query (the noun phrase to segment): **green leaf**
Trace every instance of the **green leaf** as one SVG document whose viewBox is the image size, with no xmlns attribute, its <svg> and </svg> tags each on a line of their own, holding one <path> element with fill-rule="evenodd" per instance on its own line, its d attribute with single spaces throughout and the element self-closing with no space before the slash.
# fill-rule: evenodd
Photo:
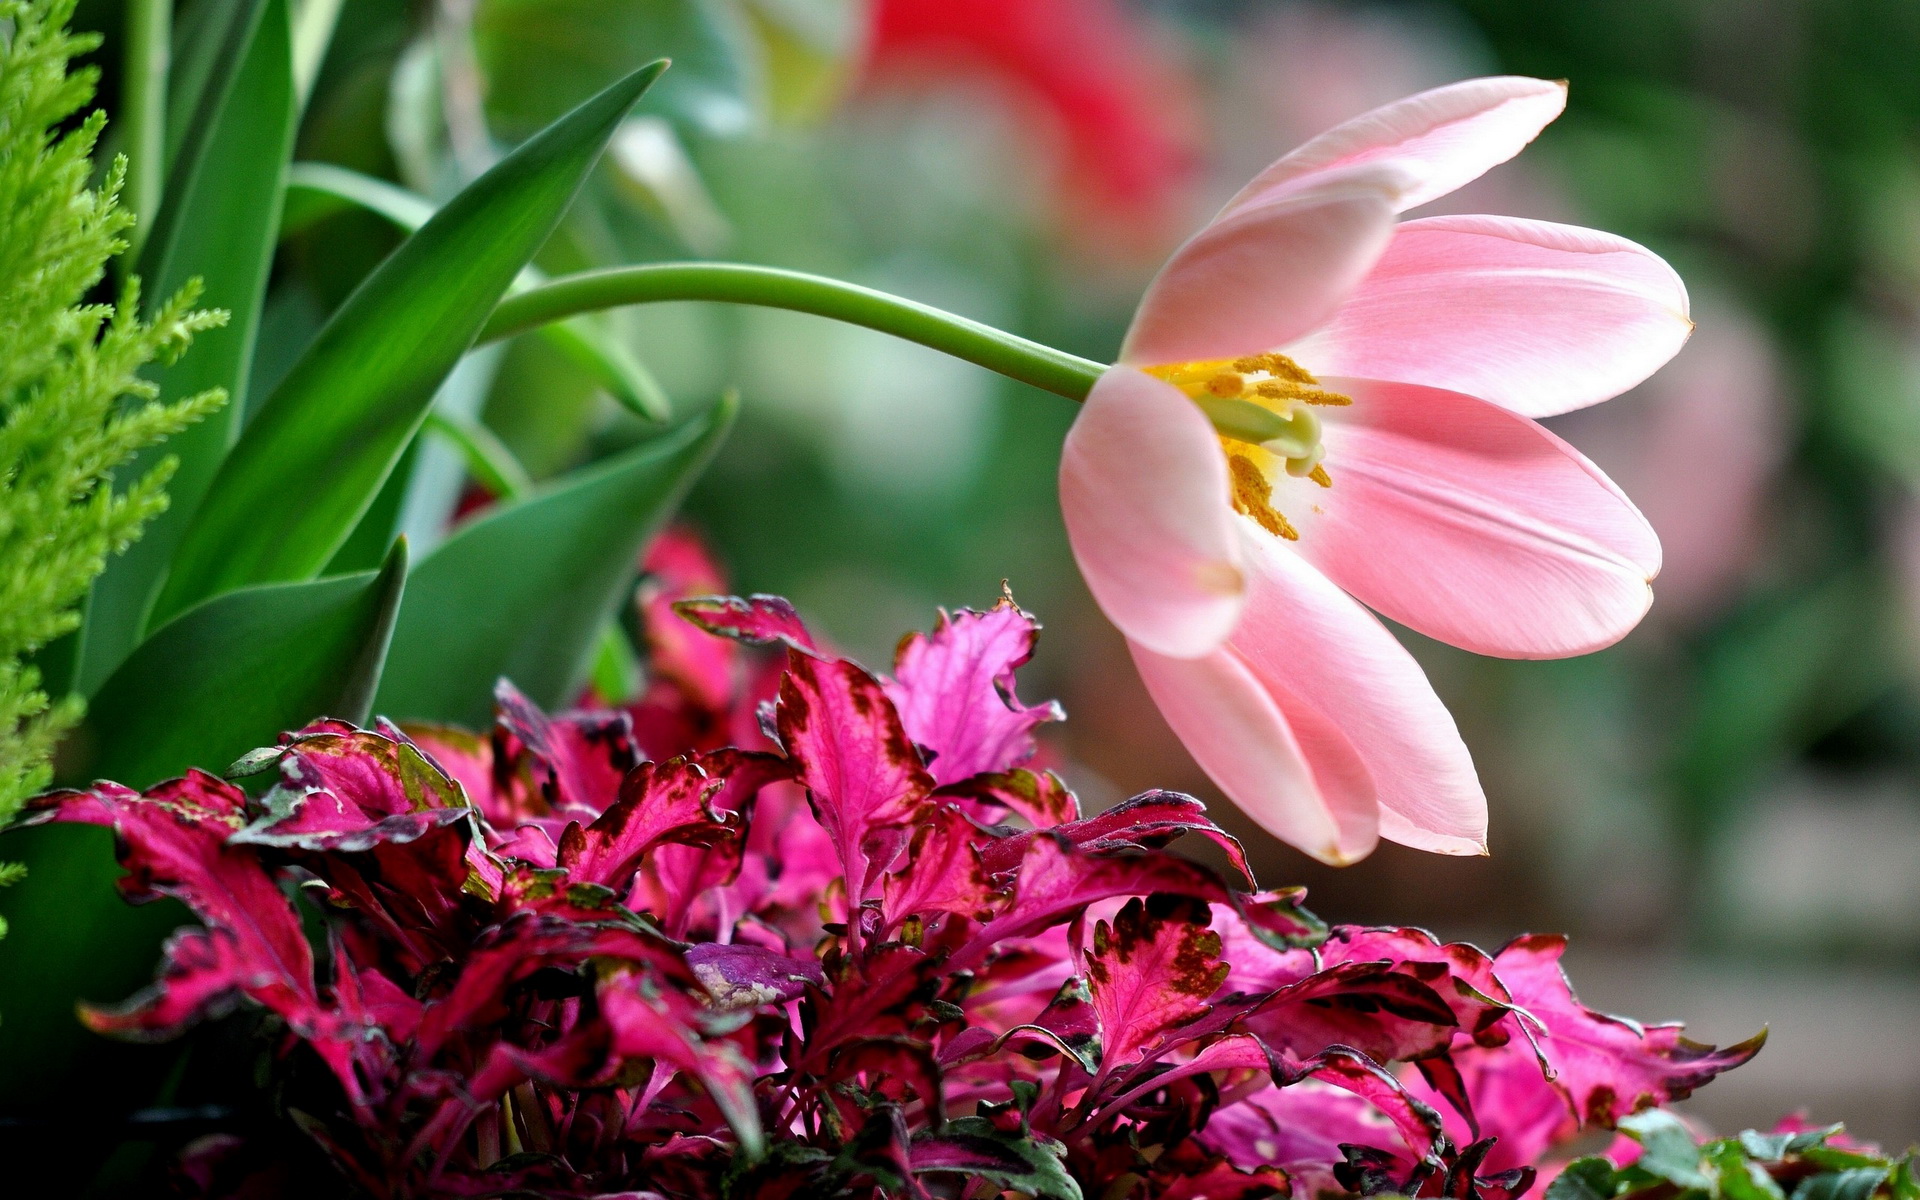
<svg viewBox="0 0 1920 1200">
<path fill-rule="evenodd" d="M 410 232 L 422 227 L 435 213 L 431 200 L 397 185 L 328 163 L 297 163 L 290 172 L 283 226 L 289 233 L 304 229 L 343 209 L 356 206 L 371 211 Z M 542 326 L 535 332 L 587 374 L 622 406 L 644 420 L 664 423 L 671 415 L 671 404 L 656 378 L 637 361 L 598 314 L 583 314 Z M 530 265 L 521 271 L 510 293 L 547 283 L 547 275 Z"/>
<path fill-rule="evenodd" d="M 144 787 L 194 766 L 220 771 L 242 754 L 324 714 L 364 722 L 379 678 L 406 580 L 405 543 L 397 541 L 381 570 L 308 582 L 255 586 L 207 601 L 154 633 L 112 676 L 98 694 L 76 743 L 86 760 L 68 774 Z M 7 896 L 13 935 L 0 943 L 0 1094 L 11 1101 L 105 1077 L 80 1070 L 84 1063 L 124 1060 L 72 1018 L 76 999 L 120 1000 L 150 976 L 160 938 L 186 915 L 174 905 L 130 908 L 114 892 L 115 865 L 107 830 L 52 824 L 0 840 L 9 854 L 27 861 L 33 883 Z M 116 1087 L 127 1086 L 115 1067 Z M 127 1063 L 148 1061 L 134 1053 Z"/>
<path fill-rule="evenodd" d="M 1707 1161 L 1713 1168 L 1718 1180 L 1718 1195 L 1724 1200 L 1785 1200 L 1785 1193 L 1764 1167 L 1750 1159 L 1745 1152 L 1743 1141 L 1728 1140 L 1711 1143 L 1706 1150 Z"/>
<path fill-rule="evenodd" d="M 162 300 L 195 276 L 203 280 L 202 306 L 227 310 L 228 324 L 198 335 L 192 352 L 160 374 L 163 400 L 174 400 L 219 387 L 229 395 L 225 408 L 143 455 L 124 475 L 136 479 L 165 455 L 179 462 L 168 486 L 169 507 L 124 554 L 111 561 L 90 596 L 74 680 L 76 690 L 89 695 L 139 642 L 151 601 L 187 523 L 240 431 L 254 343 L 276 240 L 281 195 L 295 127 L 286 0 L 232 5 L 232 13 L 252 12 L 254 19 L 235 56 L 217 65 L 202 94 L 220 99 L 218 106 L 199 105 L 194 119 L 205 122 L 205 136 L 189 135 L 177 156 L 165 203 L 139 263 L 147 297 Z"/>
<path fill-rule="evenodd" d="M 1001 1189 L 1008 1189 L 1046 1200 L 1082 1200 L 1081 1188 L 1064 1167 L 1064 1148 L 1050 1139 L 1030 1135 L 1025 1137 L 1002 1132 L 984 1118 L 974 1116 L 950 1120 L 938 1133 L 924 1134 L 915 1140 L 915 1160 L 933 1156 L 941 1165 L 916 1169 L 916 1173 L 957 1173 L 967 1177 L 987 1180 Z M 927 1156 L 928 1148 L 937 1148 L 937 1155 Z"/>
<path fill-rule="evenodd" d="M 1853 1168 L 1812 1176 L 1801 1183 L 1794 1193 L 1794 1200 L 1870 1200 L 1880 1185 L 1888 1179 L 1890 1168 L 1884 1165 Z"/>
<path fill-rule="evenodd" d="M 1590 1156 L 1574 1160 L 1557 1176 L 1544 1192 L 1544 1200 L 1609 1200 L 1616 1192 L 1616 1168 L 1612 1161 L 1602 1156 Z"/>
<path fill-rule="evenodd" d="M 619 81 L 526 143 L 461 192 L 373 272 L 344 303 L 248 425 L 185 532 L 154 612 L 160 620 L 200 600 L 245 585 L 311 578 L 325 565 L 354 528 L 420 426 L 437 388 L 469 346 L 499 298 L 555 228 L 619 121 L 665 65 L 657 62 Z"/>
<path fill-rule="evenodd" d="M 666 116 L 702 133 L 722 136 L 746 132 L 760 120 L 762 86 L 751 31 L 725 0 L 625 0 L 612 6 L 601 0 L 483 0 L 475 17 L 475 47 L 488 82 L 487 105 L 494 124 L 509 136 L 519 136 L 550 121 L 558 111 L 648 59 L 664 55 L 674 62 L 674 72 L 646 100 L 640 111 Z"/>
<path fill-rule="evenodd" d="M 86 762 L 86 774 L 142 788 L 194 766 L 220 771 L 246 750 L 271 743 L 278 733 L 324 715 L 359 722 L 367 717 L 401 603 L 406 574 L 405 542 L 396 542 L 380 570 L 305 582 L 260 585 L 231 592 L 199 605 L 153 633 L 104 684 L 90 706 L 84 729 L 92 751 Z"/>
<path fill-rule="evenodd" d="M 737 406 L 728 399 L 681 429 L 565 478 L 520 502 L 499 508 L 458 530 L 417 567 L 400 613 L 391 658 L 375 706 L 394 719 L 448 721 L 482 727 L 490 717 L 493 684 L 504 675 L 537 702 L 553 707 L 570 701 L 585 677 L 598 636 L 623 599 L 639 553 L 686 492 L 722 440 Z"/>
<path fill-rule="evenodd" d="M 1617 1127 L 1641 1143 L 1642 1153 L 1636 1165 L 1643 1170 L 1666 1180 L 1683 1189 L 1708 1189 L 1712 1183 L 1701 1170 L 1702 1149 L 1685 1125 L 1672 1113 L 1659 1109 L 1650 1109 L 1620 1120 Z"/>
</svg>

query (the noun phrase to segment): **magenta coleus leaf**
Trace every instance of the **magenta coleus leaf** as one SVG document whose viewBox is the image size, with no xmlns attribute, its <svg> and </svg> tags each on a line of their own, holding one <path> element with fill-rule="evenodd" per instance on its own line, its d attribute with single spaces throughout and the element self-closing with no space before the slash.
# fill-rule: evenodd
<svg viewBox="0 0 1920 1200">
<path fill-rule="evenodd" d="M 1764 1044 L 1765 1032 L 1736 1045 L 1721 1049 L 1687 1040 L 1678 1024 L 1644 1026 L 1630 1020 L 1599 1013 L 1579 1003 L 1560 965 L 1566 939 L 1555 935 L 1531 935 L 1514 940 L 1493 957 L 1494 969 L 1519 1006 L 1540 1023 L 1534 1043 L 1553 1084 L 1583 1123 L 1609 1128 L 1622 1116 L 1685 1097 L 1723 1072 L 1748 1061 Z"/>
<path fill-rule="evenodd" d="M 885 876 L 881 907 L 885 929 L 892 930 L 915 917 L 924 922 L 943 913 L 983 920 L 989 915 L 997 895 L 983 864 L 980 848 L 981 831 L 960 808 L 950 804 L 935 807 L 915 829 L 907 850 L 908 868 Z"/>
<path fill-rule="evenodd" d="M 1103 1038 L 1102 1074 L 1135 1063 L 1145 1049 L 1159 1041 L 1166 1032 L 1206 1013 L 1211 999 L 1227 978 L 1229 966 L 1220 959 L 1221 937 L 1209 927 L 1211 915 L 1205 901 L 1160 892 L 1146 899 L 1131 899 L 1111 922 L 1098 921 L 1085 957 L 1084 968 Z"/>
<path fill-rule="evenodd" d="M 864 895 L 868 877 L 868 839 L 882 827 L 906 828 L 919 816 L 933 783 L 879 681 L 856 664 L 844 659 L 823 659 L 792 649 L 779 697 L 775 723 L 784 749 L 798 765 L 798 778 L 806 787 L 845 869 L 845 877 L 855 895 Z"/>
<path fill-rule="evenodd" d="M 708 596 L 681 600 L 673 604 L 673 609 L 686 620 L 710 633 L 754 645 L 782 644 L 804 651 L 817 650 L 814 639 L 790 603 L 781 597 L 757 594 L 746 598 L 731 596 Z"/>
<path fill-rule="evenodd" d="M 950 784 L 980 774 L 1005 772 L 1030 759 L 1036 748 L 1032 730 L 1039 724 L 1065 717 L 1056 702 L 1026 706 L 1015 695 L 1015 672 L 1032 657 L 1040 626 L 1007 596 L 986 613 L 965 609 L 942 615 L 932 634 L 913 634 L 902 641 L 896 654 L 893 680 L 886 688 L 911 739 L 930 753 L 929 768 L 937 784 Z"/>
<path fill-rule="evenodd" d="M 1007 810 L 1036 828 L 1047 828 L 1078 821 L 1081 816 L 1078 800 L 1059 777 L 1050 771 L 1037 773 L 1025 768 L 1017 768 L 1009 772 L 973 776 L 943 787 L 938 794 L 944 797 L 964 798 L 997 810 Z"/>
<path fill-rule="evenodd" d="M 613 804 L 584 828 L 577 822 L 568 825 L 558 843 L 556 861 L 574 881 L 600 884 L 625 894 L 645 854 L 668 841 L 707 844 L 739 835 L 738 824 L 713 807 L 712 800 L 726 785 L 726 776 L 711 774 L 701 762 L 677 758 L 667 763 L 642 765 L 627 775 Z"/>
<path fill-rule="evenodd" d="M 1126 853 L 1163 848 L 1186 833 L 1198 834 L 1221 848 L 1238 874 L 1252 887 L 1252 875 L 1240 843 L 1205 816 L 1205 806 L 1193 797 L 1174 792 L 1153 791 L 1133 797 L 1094 816 L 1019 835 L 994 844 L 987 863 L 991 871 L 1011 870 L 1031 840 L 1043 836 L 1094 854 Z"/>
<path fill-rule="evenodd" d="M 1342 963 L 1282 988 L 1244 1019 L 1244 1026 L 1278 1049 L 1306 1059 L 1332 1046 L 1350 1046 L 1378 1061 L 1409 1061 L 1447 1050 L 1458 1026 L 1454 1013 L 1442 997 L 1424 983 L 1383 963 Z"/>
<path fill-rule="evenodd" d="M 595 817 L 612 803 L 623 779 L 641 760 L 627 716 L 618 712 L 576 713 L 549 718 L 508 682 L 502 679 L 495 691 L 498 729 L 496 755 L 510 761 L 524 757 L 525 768 L 546 809 L 563 816 Z"/>
<path fill-rule="evenodd" d="M 123 895 L 140 902 L 164 895 L 184 902 L 207 928 L 177 932 L 167 943 L 162 971 L 154 986 L 120 1007 L 85 1009 L 87 1023 L 100 1032 L 141 1039 L 167 1038 L 244 994 L 296 1024 L 311 1027 L 317 1005 L 312 954 L 296 914 L 250 847 L 230 841 L 245 820 L 245 796 L 238 788 L 205 773 L 195 771 L 140 793 L 106 782 L 86 792 L 55 793 L 36 802 L 38 818 L 104 825 L 114 830 L 118 857 L 129 873 L 118 882 Z"/>
</svg>

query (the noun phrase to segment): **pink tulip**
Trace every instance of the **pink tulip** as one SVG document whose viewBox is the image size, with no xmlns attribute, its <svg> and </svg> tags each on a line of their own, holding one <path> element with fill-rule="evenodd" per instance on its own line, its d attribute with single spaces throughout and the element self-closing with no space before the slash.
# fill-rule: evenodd
<svg viewBox="0 0 1920 1200">
<path fill-rule="evenodd" d="M 1347 122 L 1272 164 L 1171 258 L 1146 292 L 1116 365 L 1098 380 L 1064 445 L 1061 502 L 1075 556 L 1095 598 L 1128 640 L 1139 671 L 1169 723 L 1215 782 L 1270 832 L 1328 863 L 1355 862 L 1383 838 L 1441 853 L 1485 854 L 1486 802 L 1466 747 L 1418 665 L 1368 608 L 1426 635 L 1485 655 L 1545 659 L 1594 651 L 1623 637 L 1646 613 L 1661 554 L 1656 535 L 1628 499 L 1591 463 L 1532 419 L 1596 403 L 1634 386 L 1675 354 L 1691 330 L 1685 286 L 1663 260 L 1631 242 L 1591 230 L 1508 217 L 1450 216 L 1395 223 L 1398 212 L 1442 196 L 1517 154 L 1565 106 L 1563 84 L 1510 76 L 1473 80 L 1419 94 Z"/>
</svg>

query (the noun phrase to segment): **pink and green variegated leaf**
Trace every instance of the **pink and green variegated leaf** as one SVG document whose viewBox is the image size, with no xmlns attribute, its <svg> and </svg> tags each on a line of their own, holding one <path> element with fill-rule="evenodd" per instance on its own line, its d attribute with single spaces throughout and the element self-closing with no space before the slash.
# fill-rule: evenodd
<svg viewBox="0 0 1920 1200">
<path fill-rule="evenodd" d="M 1146 899 L 1132 898 L 1111 922 L 1098 921 L 1083 967 L 1103 1035 L 1102 1075 L 1133 1064 L 1167 1032 L 1202 1016 L 1230 970 L 1220 957 L 1221 939 L 1210 927 L 1211 914 L 1205 901 L 1161 892 Z"/>
<path fill-rule="evenodd" d="M 1051 771 L 1037 773 L 1024 767 L 1007 772 L 974 776 L 940 788 L 938 796 L 961 799 L 990 808 L 987 819 L 997 819 L 1009 810 L 1038 830 L 1080 821 L 1081 813 L 1077 798 L 1060 778 Z"/>
<path fill-rule="evenodd" d="M 1394 1124 L 1367 1100 L 1348 1090 L 1311 1078 L 1283 1087 L 1268 1088 L 1215 1111 L 1197 1139 L 1234 1162 L 1274 1164 L 1287 1172 L 1303 1198 L 1346 1190 L 1334 1180 L 1332 1166 L 1342 1161 L 1342 1145 L 1353 1145 L 1391 1151 L 1405 1146 Z"/>
<path fill-rule="evenodd" d="M 1462 1036 L 1485 1045 L 1503 1045 L 1511 1035 L 1511 1022 L 1503 1019 L 1512 1009 L 1511 996 L 1495 971 L 1493 960 L 1477 947 L 1464 943 L 1442 943 L 1428 931 L 1415 928 L 1336 926 L 1321 948 L 1322 961 L 1329 965 L 1345 962 L 1384 961 L 1432 986 L 1452 1008 Z"/>
<path fill-rule="evenodd" d="M 1146 896 L 1159 891 L 1230 904 L 1237 899 L 1213 873 L 1198 864 L 1162 852 L 1104 855 L 1082 852 L 1047 835 L 1025 840 L 1025 852 L 1018 864 L 1011 900 L 968 944 L 955 953 L 953 970 L 973 965 L 998 942 L 1032 936 L 1055 924 L 1068 921 L 1098 901 L 1121 896 Z"/>
<path fill-rule="evenodd" d="M 998 873 L 1016 868 L 1029 842 L 1042 835 L 1092 854 L 1129 853 L 1162 849 L 1184 834 L 1195 833 L 1219 845 L 1238 874 L 1251 886 L 1252 876 L 1240 843 L 1205 816 L 1205 805 L 1186 794 L 1164 791 L 1151 791 L 1126 800 L 1094 816 L 1041 830 L 1030 831 L 998 842 L 988 851 L 988 870 Z"/>
<path fill-rule="evenodd" d="M 509 761 L 523 761 L 533 786 L 551 813 L 593 819 L 613 803 L 623 779 L 641 761 L 627 716 L 620 712 L 581 712 L 549 717 L 503 678 L 495 687 L 497 715 L 496 756 Z"/>
<path fill-rule="evenodd" d="M 270 967 L 266 971 L 235 935 L 223 928 L 184 928 L 171 934 L 164 945 L 162 967 L 154 983 L 119 1005 L 80 1004 L 81 1021 L 97 1033 L 133 1041 L 163 1041 L 177 1036 L 195 1023 L 225 1015 L 245 995 L 277 1011 L 308 1016 L 316 1006 L 308 980 L 306 996 L 298 982 L 279 977 Z"/>
<path fill-rule="evenodd" d="M 1279 1050 L 1305 1060 L 1332 1046 L 1353 1047 L 1378 1062 L 1406 1061 L 1446 1051 L 1458 1027 L 1454 1012 L 1440 995 L 1423 982 L 1382 962 L 1341 963 L 1282 988 L 1245 1018 L 1245 1027 Z"/>
<path fill-rule="evenodd" d="M 1032 1021 L 1010 1028 L 991 1044 L 995 1054 L 1003 1047 L 1040 1044 L 1068 1056 L 1091 1078 L 1099 1071 L 1103 1053 L 1100 1021 L 1085 980 L 1077 976 L 1066 981 L 1048 1004 Z"/>
<path fill-rule="evenodd" d="M 558 842 L 557 862 L 577 882 L 597 883 L 623 893 L 631 886 L 633 875 L 649 851 L 667 842 L 709 843 L 739 835 L 738 824 L 713 808 L 712 799 L 726 785 L 726 777 L 711 775 L 702 762 L 683 758 L 663 763 L 645 763 L 630 773 L 622 784 L 617 799 L 587 827 L 570 822 Z"/>
<path fill-rule="evenodd" d="M 1039 723 L 1064 719 L 1058 703 L 1024 705 L 1015 694 L 1015 671 L 1032 657 L 1040 625 L 1007 596 L 986 613 L 965 609 L 942 615 L 931 635 L 912 634 L 902 641 L 896 653 L 894 679 L 886 688 L 911 739 L 929 752 L 929 767 L 936 784 L 947 785 L 979 774 L 1004 772 L 1020 765 L 1036 752 L 1033 730 Z"/>
<path fill-rule="evenodd" d="M 885 827 L 906 828 L 919 817 L 933 783 L 880 682 L 856 664 L 843 659 L 822 659 L 798 650 L 790 650 L 787 673 L 781 683 L 775 723 L 784 750 L 798 765 L 798 779 L 807 789 L 820 821 L 835 844 L 850 889 L 864 890 L 869 861 L 868 838 Z"/>
<path fill-rule="evenodd" d="M 791 648 L 811 652 L 819 648 L 790 602 L 778 596 L 757 594 L 744 598 L 733 596 L 713 596 L 692 598 L 675 602 L 672 609 L 688 621 L 712 634 L 753 645 L 783 644 Z"/>
<path fill-rule="evenodd" d="M 1599 1013 L 1579 1003 L 1560 965 L 1566 939 L 1556 935 L 1528 935 L 1510 943 L 1494 956 L 1494 969 L 1518 1006 L 1538 1021 L 1537 1050 L 1555 1088 L 1584 1124 L 1611 1127 L 1621 1117 L 1687 1096 L 1723 1072 L 1750 1060 L 1765 1042 L 1765 1031 L 1746 1041 L 1721 1049 L 1685 1039 L 1680 1025 L 1643 1026 L 1630 1020 Z"/>
<path fill-rule="evenodd" d="M 1141 1098 L 1179 1079 L 1216 1072 L 1244 1072 L 1275 1073 L 1275 1064 L 1272 1052 L 1255 1037 L 1244 1034 L 1235 1034 L 1212 1042 L 1195 1053 L 1185 1061 L 1162 1071 L 1134 1072 L 1115 1076 L 1120 1091 L 1102 1104 L 1090 1123 L 1097 1124 L 1107 1116 L 1121 1112 Z M 1138 1082 L 1134 1077 L 1141 1074 L 1148 1076 Z"/>
<path fill-rule="evenodd" d="M 1081 1190 L 1068 1173 L 1064 1161 L 1065 1150 L 1058 1143 L 1032 1132 L 1024 1136 L 998 1129 L 983 1117 L 962 1117 L 914 1139 L 911 1149 L 911 1170 L 916 1174 L 956 1174 L 970 1180 L 984 1180 L 995 1190 L 1016 1192 L 1043 1200 L 1081 1200 Z"/>
<path fill-rule="evenodd" d="M 469 805 L 480 810 L 488 821 L 504 828 L 512 825 L 514 816 L 495 796 L 495 763 L 493 743 L 490 737 L 452 726 L 411 723 L 400 727 L 401 736 L 413 743 L 436 769 L 460 785 Z"/>
<path fill-rule="evenodd" d="M 795 999 L 804 993 L 808 985 L 823 986 L 825 981 L 819 961 L 798 958 L 756 945 L 703 943 L 688 948 L 685 959 L 717 1009 L 726 1010 L 748 1008 Z"/>
<path fill-rule="evenodd" d="M 929 923 L 935 915 L 950 913 L 972 920 L 986 920 L 997 896 L 982 862 L 979 844 L 989 839 L 957 806 L 947 804 L 936 807 L 915 829 L 906 854 L 897 869 L 883 878 L 882 909 L 884 929 L 893 930 L 912 917 Z"/>
<path fill-rule="evenodd" d="M 295 735 L 277 750 L 278 781 L 260 799 L 266 813 L 234 836 L 235 843 L 314 851 L 363 852 L 383 843 L 409 843 L 437 828 L 466 821 L 470 812 L 461 788 L 410 743 L 380 734 L 342 725 L 339 729 Z"/>
<path fill-rule="evenodd" d="M 1418 1158 L 1436 1157 L 1447 1144 L 1439 1113 L 1410 1093 L 1394 1075 L 1364 1055 L 1349 1048 L 1335 1046 L 1302 1061 L 1281 1053 L 1277 1080 L 1284 1088 L 1310 1078 L 1346 1090 L 1366 1100 L 1392 1124 L 1402 1141 Z"/>
<path fill-rule="evenodd" d="M 117 856 L 128 874 L 118 882 L 122 895 L 138 903 L 166 895 L 185 903 L 209 928 L 181 933 L 169 942 L 167 961 L 155 986 L 122 1008 L 97 1010 L 88 1019 L 104 1032 L 147 1038 L 168 1038 L 236 993 L 247 994 L 291 1020 L 307 1021 L 317 1006 L 312 953 L 293 909 L 253 847 L 231 844 L 232 837 L 245 821 L 246 796 L 231 784 L 197 770 L 141 793 L 106 782 L 86 792 L 57 792 L 35 801 L 35 819 L 103 825 L 114 830 Z"/>
</svg>

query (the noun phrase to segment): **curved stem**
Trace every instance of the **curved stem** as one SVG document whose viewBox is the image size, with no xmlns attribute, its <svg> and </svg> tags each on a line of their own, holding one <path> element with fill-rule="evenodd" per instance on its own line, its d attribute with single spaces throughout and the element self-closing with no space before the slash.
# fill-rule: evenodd
<svg viewBox="0 0 1920 1200">
<path fill-rule="evenodd" d="M 696 262 L 646 265 L 599 270 L 563 277 L 502 299 L 479 337 L 482 342 L 505 338 L 577 313 L 627 305 L 666 301 L 717 301 L 800 311 L 878 330 L 943 352 L 1073 400 L 1082 400 L 1106 367 L 943 310 L 842 281 L 775 268 L 745 264 Z"/>
</svg>

